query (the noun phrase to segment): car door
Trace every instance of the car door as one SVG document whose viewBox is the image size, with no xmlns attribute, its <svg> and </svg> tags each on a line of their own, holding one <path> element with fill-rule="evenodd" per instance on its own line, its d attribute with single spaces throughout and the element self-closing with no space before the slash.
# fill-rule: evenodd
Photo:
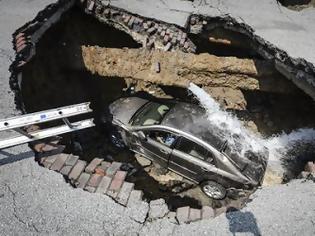
<svg viewBox="0 0 315 236">
<path fill-rule="evenodd" d="M 214 162 L 213 154 L 208 150 L 200 145 L 184 137 L 181 137 L 175 146 L 170 157 L 169 162 L 169 169 L 170 169 L 194 181 L 199 182 L 203 180 L 211 175 L 216 174 L 210 171 L 215 169 Z"/>
<path fill-rule="evenodd" d="M 177 136 L 176 135 L 166 131 L 158 130 L 146 130 L 148 131 L 143 131 L 145 138 L 138 138 L 137 143 L 138 143 L 137 152 L 138 152 L 154 162 L 155 162 L 166 168 L 167 168 L 169 158 L 172 151 L 172 147 L 175 142 L 177 138 Z"/>
</svg>

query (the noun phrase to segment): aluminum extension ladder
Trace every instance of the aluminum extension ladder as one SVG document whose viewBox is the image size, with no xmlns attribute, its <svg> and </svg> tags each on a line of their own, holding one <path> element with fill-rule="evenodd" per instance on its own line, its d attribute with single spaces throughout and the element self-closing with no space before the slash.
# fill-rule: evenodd
<svg viewBox="0 0 315 236">
<path fill-rule="evenodd" d="M 0 140 L 0 150 L 6 148 L 30 142 L 37 140 L 59 135 L 62 134 L 76 131 L 95 126 L 93 119 L 87 119 L 80 121 L 72 123 L 68 120 L 68 117 L 76 116 L 82 114 L 92 112 L 92 109 L 89 108 L 90 102 L 84 103 L 57 108 L 23 115 L 6 119 L 0 120 L 0 132 L 3 131 L 12 130 L 16 131 L 18 135 Z M 54 127 L 35 131 L 27 132 L 21 128 L 31 125 L 56 120 L 60 120 L 58 119 L 63 119 L 64 125 Z"/>
</svg>

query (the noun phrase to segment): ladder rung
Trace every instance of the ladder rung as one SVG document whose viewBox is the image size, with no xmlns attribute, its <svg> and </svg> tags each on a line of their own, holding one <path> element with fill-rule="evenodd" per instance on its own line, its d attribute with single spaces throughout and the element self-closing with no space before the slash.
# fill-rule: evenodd
<svg viewBox="0 0 315 236">
<path fill-rule="evenodd" d="M 73 116 L 90 112 L 92 111 L 89 106 L 91 104 L 88 102 L 84 103 L 73 105 L 62 107 L 34 113 L 27 114 L 16 117 L 9 118 L 0 120 L 0 131 L 8 130 L 10 129 L 17 128 L 40 123 L 59 119 Z"/>
<path fill-rule="evenodd" d="M 29 133 L 33 138 L 28 137 L 23 135 L 19 135 L 11 138 L 8 138 L 4 140 L 0 140 L 0 149 L 6 148 L 29 142 L 54 136 L 62 134 L 79 130 L 95 126 L 94 122 L 93 124 L 93 119 L 88 119 L 81 121 L 70 124 L 73 126 L 71 127 L 67 126 L 69 125 L 64 125 L 51 128 L 49 128 L 42 130 L 34 131 Z"/>
</svg>

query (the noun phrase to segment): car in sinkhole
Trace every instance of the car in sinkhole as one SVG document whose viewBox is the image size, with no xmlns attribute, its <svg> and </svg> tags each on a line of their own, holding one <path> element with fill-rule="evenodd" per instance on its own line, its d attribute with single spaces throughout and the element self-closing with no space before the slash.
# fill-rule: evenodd
<svg viewBox="0 0 315 236">
<path fill-rule="evenodd" d="M 112 128 L 111 137 L 112 141 L 119 147 L 126 147 L 159 165 L 170 170 L 199 185 L 204 193 L 209 197 L 215 199 L 222 199 L 226 197 L 227 189 L 235 188 L 240 189 L 252 189 L 261 184 L 266 168 L 266 160 L 263 156 L 249 152 L 247 155 L 242 157 L 233 152 L 226 140 L 222 140 L 218 136 L 214 135 L 214 127 L 210 125 L 204 109 L 198 105 L 174 100 L 164 100 L 152 101 L 138 97 L 124 97 L 114 101 L 109 107 L 109 113 L 106 117 Z"/>
</svg>

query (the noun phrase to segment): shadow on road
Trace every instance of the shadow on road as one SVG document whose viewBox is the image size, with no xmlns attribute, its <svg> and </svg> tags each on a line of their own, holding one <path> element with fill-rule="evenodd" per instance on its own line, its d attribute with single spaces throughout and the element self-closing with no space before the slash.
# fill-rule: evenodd
<svg viewBox="0 0 315 236">
<path fill-rule="evenodd" d="M 237 209 L 238 208 L 231 207 L 227 209 L 226 217 L 229 222 L 229 229 L 233 236 L 234 235 L 238 235 L 235 233 L 251 233 L 256 236 L 260 236 L 261 234 L 260 230 L 257 224 L 257 221 L 253 213 L 248 211 L 242 212 Z"/>
<path fill-rule="evenodd" d="M 25 159 L 34 157 L 34 153 L 33 151 L 29 151 L 16 154 L 13 154 L 3 150 L 0 150 L 0 166 L 15 162 Z"/>
</svg>

